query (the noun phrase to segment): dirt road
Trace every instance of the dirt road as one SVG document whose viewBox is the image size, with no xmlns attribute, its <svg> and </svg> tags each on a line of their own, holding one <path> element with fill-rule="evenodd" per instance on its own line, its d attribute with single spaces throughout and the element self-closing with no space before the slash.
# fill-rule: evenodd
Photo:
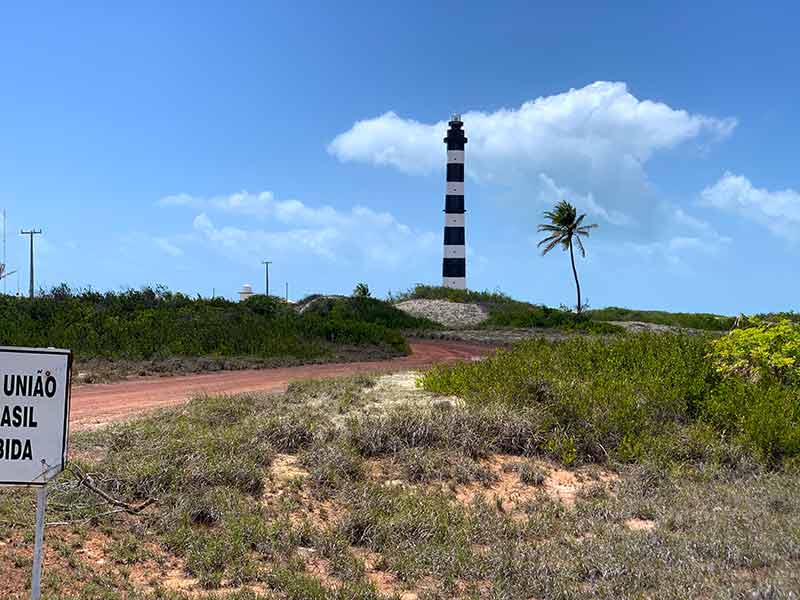
<svg viewBox="0 0 800 600">
<path fill-rule="evenodd" d="M 418 340 L 411 342 L 412 355 L 388 360 L 352 363 L 339 363 L 256 370 L 229 371 L 185 376 L 137 378 L 118 383 L 85 385 L 73 387 L 70 416 L 71 429 L 82 429 L 125 418 L 151 409 L 180 404 L 201 393 L 283 392 L 291 381 L 310 378 L 326 378 L 373 371 L 392 371 L 423 368 L 439 363 L 478 358 L 487 354 L 491 350 L 488 346 L 449 341 Z"/>
</svg>

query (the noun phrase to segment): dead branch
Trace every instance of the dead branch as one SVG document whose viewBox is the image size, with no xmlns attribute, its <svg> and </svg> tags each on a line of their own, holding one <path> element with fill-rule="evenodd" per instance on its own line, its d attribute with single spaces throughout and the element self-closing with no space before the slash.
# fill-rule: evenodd
<svg viewBox="0 0 800 600">
<path fill-rule="evenodd" d="M 90 522 L 91 521 L 102 517 L 120 513 L 129 512 L 124 508 L 118 508 L 109 511 L 78 519 L 64 521 L 46 522 L 46 526 L 63 526 L 72 525 Z"/>
<path fill-rule="evenodd" d="M 149 498 L 139 505 L 134 505 L 114 498 L 96 486 L 91 476 L 83 472 L 77 465 L 71 464 L 68 468 L 76 475 L 82 485 L 102 498 L 109 504 L 117 507 L 122 510 L 116 512 L 126 512 L 130 514 L 137 514 L 149 506 L 156 502 L 156 498 Z"/>
</svg>

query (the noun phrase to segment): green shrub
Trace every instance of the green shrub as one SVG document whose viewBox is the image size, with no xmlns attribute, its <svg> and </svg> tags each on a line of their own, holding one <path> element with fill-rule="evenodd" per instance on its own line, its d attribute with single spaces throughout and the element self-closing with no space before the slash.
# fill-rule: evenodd
<svg viewBox="0 0 800 600">
<path fill-rule="evenodd" d="M 440 329 L 441 326 L 427 319 L 412 316 L 396 308 L 390 303 L 372 298 L 362 296 L 349 298 L 325 298 L 321 300 L 317 300 L 303 313 L 309 317 L 315 316 L 324 318 L 333 322 L 354 321 L 366 324 L 370 324 L 396 330 L 417 330 Z"/>
<path fill-rule="evenodd" d="M 232 302 L 222 298 L 195 299 L 160 288 L 101 293 L 90 290 L 74 293 L 65 285 L 33 299 L 0 296 L 0 344 L 18 346 L 55 346 L 69 348 L 80 358 L 94 357 L 143 359 L 193 355 L 274 357 L 289 356 L 304 359 L 329 355 L 337 348 L 343 346 L 377 347 L 393 352 L 408 353 L 408 345 L 397 330 L 403 328 L 425 328 L 427 323 L 410 317 L 386 303 L 366 298 L 355 300 L 352 307 L 335 309 L 328 314 L 311 313 L 301 315 L 280 298 L 256 295 L 243 302 Z"/>
<path fill-rule="evenodd" d="M 714 341 L 709 355 L 717 371 L 723 375 L 739 375 L 755 380 L 770 375 L 790 384 L 800 383 L 800 326 L 787 319 L 771 322 L 753 318 L 742 327 L 735 329 L 725 336 Z"/>
<path fill-rule="evenodd" d="M 511 351 L 501 351 L 484 361 L 434 367 L 423 375 L 420 383 L 430 391 L 461 396 L 469 405 L 482 408 L 497 404 L 518 410 L 538 408 L 542 427 L 535 447 L 563 462 L 605 460 L 610 456 L 627 463 L 654 460 L 658 462 L 716 462 L 726 464 L 740 460 L 740 447 L 748 448 L 760 459 L 773 464 L 800 455 L 800 386 L 788 385 L 785 371 L 780 379 L 771 370 L 757 382 L 738 377 L 720 377 L 718 364 L 707 358 L 710 348 L 717 349 L 722 341 L 696 336 L 648 333 L 608 339 L 575 338 L 560 342 L 541 340 L 520 343 Z"/>
<path fill-rule="evenodd" d="M 752 447 L 764 458 L 772 462 L 778 462 L 785 458 L 800 456 L 800 389 L 796 386 L 786 386 L 771 378 L 764 379 L 755 384 L 736 378 L 723 381 L 709 396 L 703 406 L 703 416 L 721 431 L 725 431 L 737 436 L 743 443 Z"/>
<path fill-rule="evenodd" d="M 616 307 L 606 307 L 608 308 L 587 310 L 584 314 L 589 318 L 596 321 L 638 321 L 670 326 L 713 331 L 727 331 L 734 325 L 735 319 L 731 317 L 704 313 L 672 313 L 664 311 L 656 311 L 638 310 Z"/>
<path fill-rule="evenodd" d="M 518 302 L 512 302 L 489 306 L 489 318 L 480 325 L 484 328 L 511 327 L 516 328 L 553 328 L 599 334 L 613 334 L 625 332 L 623 328 L 614 324 L 591 320 L 583 314 L 577 315 L 571 312 L 547 307 L 542 305 L 535 305 Z"/>
<path fill-rule="evenodd" d="M 492 292 L 486 291 L 479 292 L 477 291 L 456 289 L 440 286 L 434 286 L 418 284 L 415 287 L 404 292 L 392 293 L 389 294 L 391 302 L 399 302 L 414 299 L 448 300 L 453 302 L 468 303 L 507 303 L 515 302 L 511 297 L 499 291 Z"/>
<path fill-rule="evenodd" d="M 363 282 L 359 282 L 355 287 L 353 291 L 352 296 L 356 298 L 367 298 L 371 296 L 371 293 L 367 284 Z"/>
</svg>

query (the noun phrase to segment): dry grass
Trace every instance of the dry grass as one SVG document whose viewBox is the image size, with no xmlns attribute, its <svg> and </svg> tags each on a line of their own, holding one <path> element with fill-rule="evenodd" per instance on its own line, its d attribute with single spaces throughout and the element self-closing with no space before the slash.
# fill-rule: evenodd
<svg viewBox="0 0 800 600">
<path fill-rule="evenodd" d="M 109 492 L 131 501 L 155 493 L 160 501 L 142 516 L 116 515 L 47 531 L 46 598 L 110 599 L 263 598 L 299 599 L 592 598 L 786 598 L 800 586 L 800 476 L 743 462 L 733 466 L 685 461 L 667 469 L 605 462 L 572 467 L 538 454 L 517 438 L 536 434 L 524 413 L 490 413 L 417 390 L 412 375 L 300 383 L 281 397 L 210 398 L 112 429 L 77 435 L 74 444 L 83 464 Z M 0 497 L 0 596 L 23 599 L 30 573 L 31 493 L 6 490 Z M 104 508 L 66 475 L 53 487 L 49 520 L 84 517 Z"/>
</svg>

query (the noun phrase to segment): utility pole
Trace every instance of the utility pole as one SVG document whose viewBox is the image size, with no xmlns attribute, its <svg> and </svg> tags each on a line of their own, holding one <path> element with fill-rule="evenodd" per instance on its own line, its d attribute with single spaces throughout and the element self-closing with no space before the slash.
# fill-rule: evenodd
<svg viewBox="0 0 800 600">
<path fill-rule="evenodd" d="M 285 285 L 285 290 L 286 288 L 285 295 L 286 293 L 285 297 L 287 304 L 289 301 L 289 285 L 288 280 Z"/>
<path fill-rule="evenodd" d="M 7 268 L 6 238 L 7 228 L 7 218 L 6 211 L 4 208 L 3 213 L 3 274 L 5 275 Z M 4 275 L 3 280 L 3 293 L 5 296 L 7 289 L 6 285 L 7 283 L 6 278 Z"/>
<path fill-rule="evenodd" d="M 262 263 L 265 267 L 265 292 L 266 296 L 269 296 L 269 265 L 272 264 L 272 261 L 262 261 Z"/>
<path fill-rule="evenodd" d="M 42 230 L 21 230 L 20 235 L 28 235 L 30 239 L 30 271 L 29 294 L 29 298 L 34 299 L 34 235 L 38 235 L 42 234 Z"/>
</svg>

